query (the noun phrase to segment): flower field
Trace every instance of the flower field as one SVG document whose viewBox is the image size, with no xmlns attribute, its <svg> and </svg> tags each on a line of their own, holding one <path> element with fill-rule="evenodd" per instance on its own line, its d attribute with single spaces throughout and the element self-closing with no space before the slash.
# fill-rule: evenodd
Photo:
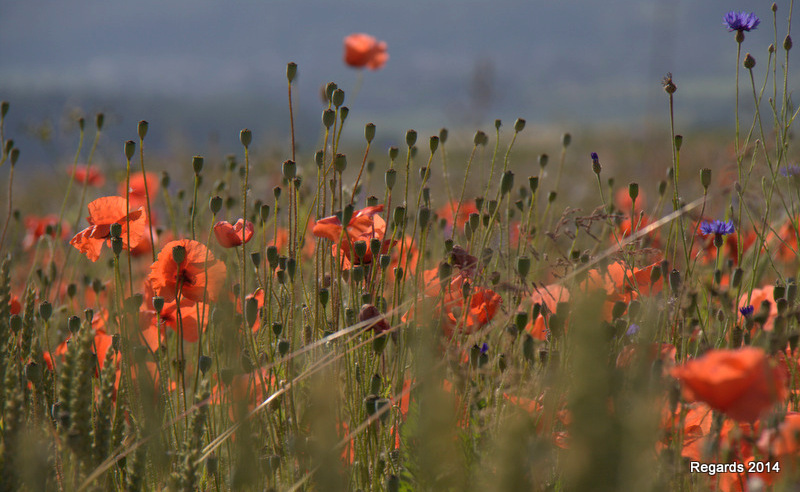
<svg viewBox="0 0 800 492">
<path fill-rule="evenodd" d="M 662 79 L 665 129 L 656 181 L 641 183 L 609 174 L 603 151 L 576 152 L 581 135 L 562 134 L 551 157 L 531 144 L 523 117 L 459 139 L 445 128 L 430 136 L 408 129 L 400 146 L 377 148 L 377 126 L 348 127 L 348 114 L 358 111 L 357 100 L 332 81 L 321 89 L 319 135 L 302 135 L 320 150 L 310 151 L 296 144 L 293 97 L 299 66 L 286 65 L 286 104 L 291 143 L 264 152 L 268 138 L 244 129 L 224 160 L 187 155 L 179 164 L 148 152 L 148 121 L 138 122 L 135 141 L 108 142 L 104 113 L 78 119 L 73 161 L 42 188 L 15 183 L 25 166 L 25 149 L 16 148 L 8 123 L 15 117 L 13 100 L 0 106 L 0 172 L 6 180 L 0 213 L 0 490 L 516 490 L 796 490 L 800 485 L 800 179 L 789 63 L 791 14 L 766 12 L 730 12 L 723 17 L 736 57 L 735 131 L 714 144 L 710 164 L 681 161 L 698 142 L 675 126 L 675 102 L 681 97 L 679 73 Z M 353 33 L 343 40 L 343 63 L 359 71 L 359 85 L 391 61 L 391 46 L 369 34 Z M 758 60 L 748 52 L 748 31 L 773 27 L 776 40 Z M 115 162 L 98 162 L 97 147 L 121 148 Z"/>
</svg>

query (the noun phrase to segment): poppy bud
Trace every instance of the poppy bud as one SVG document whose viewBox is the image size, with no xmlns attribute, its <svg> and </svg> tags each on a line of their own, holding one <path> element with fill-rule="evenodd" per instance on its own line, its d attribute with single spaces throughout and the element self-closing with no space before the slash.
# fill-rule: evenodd
<svg viewBox="0 0 800 492">
<path fill-rule="evenodd" d="M 172 254 L 173 260 L 176 264 L 181 265 L 185 259 L 186 255 L 186 248 L 183 246 L 179 245 L 172 248 Z"/>
<path fill-rule="evenodd" d="M 334 160 L 334 168 L 336 172 L 340 173 L 340 174 L 344 172 L 347 166 L 347 161 L 345 155 L 340 153 L 336 153 Z"/>
<path fill-rule="evenodd" d="M 612 319 L 616 319 L 622 316 L 627 308 L 627 304 L 623 301 L 616 301 L 612 308 Z"/>
<path fill-rule="evenodd" d="M 361 265 L 354 265 L 351 270 L 350 275 L 353 282 L 358 283 L 362 282 L 364 278 L 364 267 Z"/>
<path fill-rule="evenodd" d="M 562 147 L 566 148 L 567 147 L 571 144 L 571 138 L 572 138 L 570 133 L 564 133 L 562 136 Z"/>
<path fill-rule="evenodd" d="M 397 281 L 401 281 L 402 280 L 404 275 L 404 271 L 402 267 L 396 267 L 393 271 L 396 279 Z"/>
<path fill-rule="evenodd" d="M 294 62 L 289 62 L 287 65 L 287 71 L 286 69 L 287 79 L 290 84 L 291 84 L 295 78 L 297 73 L 297 64 Z"/>
<path fill-rule="evenodd" d="M 399 206 L 394 209 L 393 216 L 393 220 L 396 226 L 397 226 L 401 225 L 404 221 L 405 217 L 405 207 L 401 206 Z"/>
<path fill-rule="evenodd" d="M 429 143 L 431 154 L 435 153 L 438 148 L 439 142 L 439 137 L 437 136 L 431 136 L 429 142 Z"/>
<path fill-rule="evenodd" d="M 447 140 L 449 132 L 446 128 L 441 128 L 439 132 L 439 139 L 442 144 L 444 144 Z"/>
<path fill-rule="evenodd" d="M 12 139 L 7 139 L 5 143 L 4 152 L 5 154 L 9 154 L 12 149 L 13 149 L 14 145 L 14 140 Z"/>
<path fill-rule="evenodd" d="M 258 316 L 258 302 L 256 298 L 251 296 L 246 298 L 245 303 L 245 319 L 248 326 L 251 326 L 256 323 L 256 320 Z"/>
<path fill-rule="evenodd" d="M 475 134 L 473 140 L 473 142 L 475 146 L 480 145 L 485 145 L 488 141 L 488 136 L 483 132 L 479 130 Z"/>
<path fill-rule="evenodd" d="M 15 165 L 18 160 L 20 153 L 20 152 L 19 148 L 14 147 L 16 148 L 11 149 L 10 153 L 9 154 L 10 162 L 12 167 L 15 166 Z"/>
<path fill-rule="evenodd" d="M 530 257 L 526 256 L 521 256 L 517 258 L 517 271 L 523 281 L 525 280 L 530 270 L 531 265 L 531 261 Z"/>
<path fill-rule="evenodd" d="M 700 172 L 701 178 L 701 183 L 705 191 L 706 190 L 707 191 L 711 181 L 711 169 L 707 168 L 703 168 Z"/>
<path fill-rule="evenodd" d="M 548 195 L 548 202 L 551 203 L 555 201 L 557 197 L 557 192 L 555 191 L 550 191 Z"/>
<path fill-rule="evenodd" d="M 339 109 L 340 119 L 343 124 L 349 114 L 349 108 L 345 106 L 343 106 Z"/>
<path fill-rule="evenodd" d="M 115 256 L 119 256 L 121 253 L 123 249 L 123 243 L 121 238 L 119 237 L 112 237 L 111 240 L 112 251 Z"/>
<path fill-rule="evenodd" d="M 71 316 L 68 320 L 68 328 L 71 334 L 75 333 L 79 330 L 81 323 L 81 319 L 77 316 Z M 14 332 L 18 331 L 21 326 L 21 318 L 17 315 L 13 315 L 9 320 L 11 328 Z M 15 317 L 20 319 L 20 324 L 18 328 L 14 330 L 14 325 L 13 320 L 14 322 Z"/>
<path fill-rule="evenodd" d="M 385 173 L 385 183 L 388 189 L 392 190 L 395 184 L 396 180 L 396 170 L 392 168 L 389 168 Z"/>
<path fill-rule="evenodd" d="M 669 283 L 673 294 L 677 294 L 679 292 L 681 285 L 681 277 L 680 273 L 677 269 L 673 269 L 670 273 L 669 278 Z"/>
<path fill-rule="evenodd" d="M 535 194 L 538 188 L 539 182 L 539 177 L 537 176 L 529 176 L 528 180 L 529 182 L 529 187 L 531 191 L 532 194 Z"/>
<path fill-rule="evenodd" d="M 10 103 L 9 102 L 4 100 L 4 101 L 0 102 L 0 117 L 4 117 L 6 116 L 8 112 L 10 107 Z"/>
<path fill-rule="evenodd" d="M 202 374 L 205 375 L 212 365 L 212 357 L 205 355 L 200 355 L 198 359 L 198 367 Z"/>
<path fill-rule="evenodd" d="M 514 317 L 514 323 L 517 328 L 520 332 L 523 331 L 528 321 L 528 315 L 527 311 L 518 311 Z"/>
<path fill-rule="evenodd" d="M 273 194 L 276 201 L 279 200 L 281 195 L 282 191 L 281 187 L 277 186 L 276 185 L 273 189 Z"/>
<path fill-rule="evenodd" d="M 376 128 L 375 124 L 370 122 L 366 124 L 365 129 L 365 136 L 367 143 L 371 143 L 375 136 Z"/>
<path fill-rule="evenodd" d="M 756 61 L 754 57 L 749 53 L 747 53 L 743 62 L 743 66 L 747 69 L 751 69 L 755 67 L 756 63 Z"/>
<path fill-rule="evenodd" d="M 338 88 L 337 84 L 333 82 L 329 82 L 325 87 L 324 89 L 325 93 L 325 97 L 327 101 L 332 101 L 332 97 L 334 92 Z"/>
<path fill-rule="evenodd" d="M 259 212 L 260 218 L 262 222 L 266 222 L 269 218 L 270 213 L 270 209 L 269 205 L 264 204 L 260 206 Z"/>
<path fill-rule="evenodd" d="M 96 127 L 98 131 L 101 131 L 104 125 L 104 113 L 101 112 L 96 114 Z"/>
<path fill-rule="evenodd" d="M 39 313 L 41 318 L 46 322 L 47 322 L 52 314 L 52 305 L 47 301 L 43 301 L 39 306 Z"/>
<path fill-rule="evenodd" d="M 535 341 L 530 335 L 526 333 L 523 340 L 523 355 L 525 359 L 529 362 L 535 362 Z"/>
<path fill-rule="evenodd" d="M 417 138 L 417 133 L 414 129 L 409 129 L 406 134 L 406 143 L 409 148 L 414 146 L 416 142 Z"/>
<path fill-rule="evenodd" d="M 514 128 L 515 132 L 519 133 L 520 132 L 524 129 L 526 124 L 526 120 L 521 118 L 517 118 L 514 124 Z"/>
<path fill-rule="evenodd" d="M 336 88 L 332 93 L 331 97 L 331 101 L 337 109 L 343 104 L 345 97 L 345 92 L 341 89 Z"/>
<path fill-rule="evenodd" d="M 352 204 L 347 204 L 344 209 L 342 213 L 341 223 L 344 224 L 349 224 L 354 212 L 354 205 Z"/>
<path fill-rule="evenodd" d="M 124 153 L 127 159 L 129 160 L 133 157 L 135 149 L 135 142 L 131 140 L 129 140 L 125 142 L 124 147 Z"/>
<path fill-rule="evenodd" d="M 92 323 L 93 319 L 94 312 L 93 309 L 85 309 L 84 312 L 84 316 L 86 321 L 90 324 Z"/>
<path fill-rule="evenodd" d="M 386 270 L 388 267 L 390 263 L 391 259 L 390 255 L 386 254 L 382 254 L 379 258 L 379 265 L 382 270 Z"/>
<path fill-rule="evenodd" d="M 790 51 L 793 45 L 792 39 L 790 35 L 787 35 L 784 40 L 783 43 L 783 47 L 785 51 Z"/>
<path fill-rule="evenodd" d="M 170 183 L 170 178 L 169 174 L 165 171 L 162 171 L 161 186 L 163 188 L 168 188 Z"/>
<path fill-rule="evenodd" d="M 198 175 L 200 174 L 203 168 L 204 162 L 204 158 L 201 156 L 194 156 L 192 159 L 192 167 L 195 174 Z"/>
<path fill-rule="evenodd" d="M 478 228 L 480 224 L 480 215 L 474 212 L 469 214 L 468 221 L 470 228 L 471 231 L 476 231 Z"/>
<path fill-rule="evenodd" d="M 421 207 L 418 211 L 418 220 L 420 224 L 421 229 L 425 229 L 427 226 L 430 219 L 431 213 L 430 209 L 426 207 Z"/>
<path fill-rule="evenodd" d="M 658 194 L 662 197 L 665 193 L 667 188 L 667 181 L 663 180 L 658 183 Z"/>
<path fill-rule="evenodd" d="M 501 194 L 504 195 L 509 193 L 513 187 L 514 177 L 514 173 L 510 170 L 503 173 L 501 180 Z"/>
<path fill-rule="evenodd" d="M 244 129 L 240 131 L 240 141 L 245 148 L 248 148 L 251 143 L 252 139 L 252 134 L 250 130 L 248 129 Z"/>
<path fill-rule="evenodd" d="M 283 331 L 283 327 L 282 323 L 278 322 L 273 322 L 271 326 L 271 329 L 273 333 L 276 337 L 281 335 L 282 331 Z"/>
<path fill-rule="evenodd" d="M 366 255 L 367 249 L 367 243 L 363 240 L 357 240 L 353 245 L 356 256 L 359 260 L 363 260 L 364 256 Z"/>
</svg>

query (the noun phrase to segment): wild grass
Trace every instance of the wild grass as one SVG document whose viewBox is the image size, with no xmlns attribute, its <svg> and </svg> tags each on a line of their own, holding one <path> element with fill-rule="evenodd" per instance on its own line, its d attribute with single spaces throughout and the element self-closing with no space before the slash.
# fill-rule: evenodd
<svg viewBox="0 0 800 492">
<path fill-rule="evenodd" d="M 163 162 L 146 151 L 149 123 L 137 124 L 138 141 L 124 142 L 118 163 L 93 163 L 97 147 L 119 145 L 103 139 L 104 115 L 79 120 L 74 160 L 58 179 L 15 187 L 14 171 L 26 161 L 5 131 L 11 104 L 2 103 L 0 170 L 8 170 L 7 210 L 0 240 L 0 478 L 3 490 L 700 490 L 792 490 L 800 483 L 798 468 L 798 264 L 800 184 L 792 133 L 797 113 L 791 98 L 788 65 L 791 36 L 778 43 L 778 17 L 773 8 L 776 39 L 763 62 L 741 54 L 745 33 L 737 31 L 737 99 L 734 136 L 681 135 L 675 124 L 674 101 L 680 98 L 680 73 L 664 78 L 664 138 L 644 145 L 627 139 L 564 134 L 549 141 L 535 140 L 523 118 L 477 131 L 467 145 L 455 145 L 447 128 L 429 136 L 409 129 L 399 147 L 375 149 L 376 125 L 365 125 L 363 145 L 352 137 L 345 91 L 332 82 L 325 87 L 319 136 L 320 149 L 309 156 L 297 151 L 291 103 L 296 64 L 287 65 L 289 148 L 264 152 L 264 137 L 242 129 L 239 147 L 222 161 L 187 156 L 184 163 Z M 753 97 L 754 113 L 740 111 L 738 98 Z M 630 161 L 648 149 L 647 170 Z"/>
</svg>

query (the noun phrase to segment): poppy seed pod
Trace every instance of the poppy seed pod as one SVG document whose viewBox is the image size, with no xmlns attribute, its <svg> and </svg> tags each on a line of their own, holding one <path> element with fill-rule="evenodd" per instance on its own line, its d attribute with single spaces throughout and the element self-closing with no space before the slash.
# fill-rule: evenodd
<svg viewBox="0 0 800 492">
<path fill-rule="evenodd" d="M 518 311 L 514 316 L 514 323 L 517 328 L 519 332 L 523 331 L 528 322 L 528 315 L 527 311 Z"/>
<path fill-rule="evenodd" d="M 549 161 L 549 155 L 545 153 L 544 154 L 540 154 L 538 158 L 538 163 L 541 169 L 544 169 L 547 165 Z"/>
<path fill-rule="evenodd" d="M 427 226 L 431 216 L 431 212 L 429 208 L 425 207 L 421 207 L 418 211 L 418 220 L 420 224 L 420 228 L 424 230 Z"/>
<path fill-rule="evenodd" d="M 204 158 L 201 156 L 194 156 L 192 159 L 192 166 L 193 170 L 196 175 L 201 173 L 203 168 L 204 162 Z"/>
<path fill-rule="evenodd" d="M 327 101 L 332 101 L 332 96 L 334 91 L 338 88 L 337 84 L 333 82 L 329 82 L 325 87 L 324 89 L 325 95 Z"/>
<path fill-rule="evenodd" d="M 562 145 L 564 148 L 568 147 L 571 143 L 572 138 L 570 133 L 564 133 L 562 136 Z"/>
<path fill-rule="evenodd" d="M 681 284 L 681 277 L 680 273 L 677 269 L 673 269 L 670 273 L 669 278 L 669 283 L 673 294 L 677 294 L 680 290 Z"/>
<path fill-rule="evenodd" d="M 341 222 L 343 224 L 350 224 L 350 222 L 353 216 L 354 212 L 354 205 L 352 204 L 347 204 L 344 209 L 342 213 Z"/>
<path fill-rule="evenodd" d="M 500 119 L 496 119 L 494 123 L 496 130 L 499 130 L 502 124 L 501 120 Z"/>
<path fill-rule="evenodd" d="M 124 153 L 126 157 L 129 161 L 133 157 L 135 150 L 135 142 L 131 140 L 129 140 L 125 142 L 124 147 Z"/>
<path fill-rule="evenodd" d="M 244 129 L 240 131 L 240 141 L 245 148 L 249 147 L 252 141 L 252 132 L 248 129 Z"/>
<path fill-rule="evenodd" d="M 633 202 L 634 201 L 635 201 L 638 196 L 639 192 L 639 187 L 638 183 L 634 182 L 632 182 L 631 184 L 630 182 L 628 189 L 629 196 Z"/>
<path fill-rule="evenodd" d="M 291 84 L 295 78 L 297 73 L 297 64 L 294 62 L 289 62 L 287 65 L 287 71 L 286 69 L 287 79 L 290 84 Z"/>
<path fill-rule="evenodd" d="M 331 101 L 335 107 L 339 107 L 343 104 L 345 97 L 345 92 L 341 89 L 338 88 L 332 92 Z"/>
<path fill-rule="evenodd" d="M 429 140 L 429 143 L 431 154 L 434 154 L 438 148 L 439 142 L 440 140 L 438 136 L 431 136 Z"/>
<path fill-rule="evenodd" d="M 406 141 L 407 147 L 411 148 L 415 145 L 417 138 L 417 133 L 414 129 L 409 129 L 406 134 Z"/>
<path fill-rule="evenodd" d="M 479 130 L 475 134 L 473 140 L 473 142 L 475 146 L 480 145 L 486 145 L 487 142 L 488 144 L 488 137 L 484 132 Z"/>
<path fill-rule="evenodd" d="M 43 301 L 39 306 L 39 313 L 41 318 L 46 322 L 47 322 L 52 314 L 52 305 L 47 301 Z"/>
<path fill-rule="evenodd" d="M 538 188 L 539 182 L 539 177 L 537 176 L 530 176 L 528 179 L 529 183 L 529 187 L 531 191 L 532 194 L 535 194 Z"/>
<path fill-rule="evenodd" d="M 376 127 L 375 124 L 370 122 L 366 124 L 365 129 L 365 138 L 368 143 L 371 143 L 375 136 L 376 131 Z"/>
<path fill-rule="evenodd" d="M 247 326 L 251 326 L 255 324 L 258 316 L 258 300 L 254 297 L 250 296 L 245 299 L 245 318 Z"/>
<path fill-rule="evenodd" d="M 336 114 L 334 110 L 330 109 L 325 109 L 322 114 L 322 122 L 325 128 L 328 129 L 332 127 L 335 121 Z"/>
<path fill-rule="evenodd" d="M 335 171 L 341 174 L 346 170 L 347 164 L 346 156 L 340 153 L 336 153 L 334 160 L 334 167 Z"/>
<path fill-rule="evenodd" d="M 68 320 L 68 328 L 71 334 L 75 334 L 80 329 L 81 321 L 78 316 L 71 316 Z M 14 323 L 10 323 L 12 330 L 17 331 L 19 329 L 14 330 Z M 19 320 L 20 318 L 20 323 L 19 327 L 21 327 L 21 318 L 15 315 Z M 9 321 L 11 322 L 14 320 L 14 316 L 12 316 Z"/>
<path fill-rule="evenodd" d="M 471 230 L 473 231 L 477 230 L 480 225 L 480 214 L 474 212 L 469 214 L 468 221 Z"/>
<path fill-rule="evenodd" d="M 10 107 L 10 103 L 9 102 L 4 100 L 4 101 L 0 102 L 0 117 L 4 117 L 6 116 L 8 112 Z"/>
<path fill-rule="evenodd" d="M 525 280 L 530 270 L 531 265 L 531 261 L 530 257 L 526 256 L 520 256 L 517 260 L 517 272 L 520 276 L 522 280 Z"/>
<path fill-rule="evenodd" d="M 109 233 L 112 238 L 121 238 L 122 230 L 122 224 L 118 223 L 112 223 L 110 226 Z"/>
<path fill-rule="evenodd" d="M 345 106 L 342 106 L 339 110 L 340 119 L 343 124 L 349 114 L 349 108 Z"/>
<path fill-rule="evenodd" d="M 396 225 L 398 225 L 402 224 L 405 218 L 405 207 L 401 206 L 399 206 L 394 209 L 393 216 L 393 220 Z"/>
<path fill-rule="evenodd" d="M 277 345 L 278 351 L 281 357 L 285 356 L 289 351 L 290 349 L 290 343 L 287 339 L 282 339 L 278 341 Z"/>
<path fill-rule="evenodd" d="M 747 69 L 751 69 L 755 67 L 756 63 L 756 61 L 754 57 L 749 53 L 747 53 L 743 62 L 743 66 Z"/>
<path fill-rule="evenodd" d="M 359 260 L 363 260 L 366 254 L 367 250 L 367 243 L 363 240 L 357 240 L 353 245 L 356 256 Z"/>
<path fill-rule="evenodd" d="M 84 316 L 87 323 L 91 324 L 93 320 L 94 313 L 93 309 L 85 309 L 84 312 Z"/>
<path fill-rule="evenodd" d="M 213 196 L 209 201 L 209 207 L 213 215 L 216 216 L 216 215 L 221 209 L 223 202 L 222 198 L 219 196 Z"/>
<path fill-rule="evenodd" d="M 260 218 L 262 222 L 266 222 L 269 218 L 270 212 L 270 206 L 265 204 L 264 204 L 260 206 L 259 212 Z"/>
<path fill-rule="evenodd" d="M 441 128 L 439 132 L 439 138 L 441 143 L 444 144 L 446 141 L 448 137 L 449 133 L 448 129 L 445 128 Z"/>
<path fill-rule="evenodd" d="M 548 195 L 548 202 L 551 203 L 555 201 L 557 197 L 557 192 L 554 191 L 550 191 Z"/>
<path fill-rule="evenodd" d="M 174 262 L 179 265 L 183 262 L 186 256 L 186 249 L 183 245 L 173 246 L 172 253 L 172 257 Z"/>
<path fill-rule="evenodd" d="M 515 132 L 519 133 L 520 132 L 524 129 L 526 124 L 526 120 L 521 118 L 517 118 L 514 124 L 514 128 Z"/>
<path fill-rule="evenodd" d="M 279 200 L 281 195 L 282 191 L 281 187 L 277 186 L 276 185 L 273 189 L 273 194 L 276 201 Z"/>
<path fill-rule="evenodd" d="M 141 120 L 138 124 L 137 130 L 139 138 L 142 140 L 144 139 L 147 133 L 149 125 L 147 121 L 143 120 Z"/>
</svg>

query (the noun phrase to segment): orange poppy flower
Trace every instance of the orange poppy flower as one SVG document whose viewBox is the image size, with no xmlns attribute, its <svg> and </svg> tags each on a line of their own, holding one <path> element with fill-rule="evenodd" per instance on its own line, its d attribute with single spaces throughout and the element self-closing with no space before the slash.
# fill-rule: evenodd
<svg viewBox="0 0 800 492">
<path fill-rule="evenodd" d="M 547 340 L 548 334 L 548 330 L 544 317 L 556 312 L 558 303 L 563 302 L 568 302 L 570 297 L 569 291 L 560 284 L 551 284 L 546 286 L 534 287 L 534 291 L 530 298 L 533 304 L 539 304 L 546 308 L 536 318 L 529 321 L 525 329 L 534 339 L 543 341 Z"/>
<path fill-rule="evenodd" d="M 792 460 L 797 460 L 800 455 L 800 413 L 794 412 L 788 412 L 783 421 L 778 425 L 777 429 L 770 429 L 763 431 L 758 441 L 757 446 L 765 456 L 770 456 L 780 460 L 781 464 L 785 466 L 792 462 Z"/>
<path fill-rule="evenodd" d="M 132 206 L 146 206 L 147 195 L 149 193 L 151 202 L 159 189 L 160 183 L 159 177 L 154 173 L 150 172 L 146 172 L 146 178 L 139 172 L 130 174 L 129 199 Z M 125 197 L 125 190 L 126 182 L 121 182 L 118 187 L 118 195 Z M 145 179 L 147 186 L 147 193 L 145 191 Z"/>
<path fill-rule="evenodd" d="M 748 295 L 745 294 L 740 298 L 738 307 L 742 308 L 752 304 L 756 312 L 759 311 L 763 302 L 769 303 L 769 312 L 766 320 L 763 325 L 763 330 L 768 331 L 772 331 L 775 319 L 778 313 L 777 303 L 774 298 L 774 285 L 766 285 L 765 287 L 753 289 L 748 301 Z"/>
<path fill-rule="evenodd" d="M 621 262 L 613 262 L 603 273 L 599 270 L 591 270 L 587 279 L 580 285 L 585 289 L 601 288 L 605 290 L 609 301 L 613 302 L 619 300 L 629 302 L 638 297 L 637 291 L 646 295 L 658 293 L 662 286 L 662 279 L 651 285 L 650 281 L 652 269 L 661 265 L 655 263 L 643 268 L 630 267 Z"/>
<path fill-rule="evenodd" d="M 38 240 L 47 233 L 48 225 L 51 229 L 50 236 L 55 238 L 58 221 L 58 215 L 51 214 L 41 217 L 33 215 L 29 216 L 24 219 L 24 225 L 26 230 L 26 234 L 22 241 L 23 249 L 28 250 L 35 245 Z M 65 239 L 68 237 L 70 228 L 68 223 L 62 220 L 61 227 L 61 239 Z"/>
<path fill-rule="evenodd" d="M 193 240 L 183 239 L 167 243 L 162 249 L 157 258 L 156 262 L 151 265 L 151 270 L 148 279 L 157 295 L 164 297 L 165 301 L 169 302 L 174 300 L 179 289 L 183 298 L 197 302 L 208 301 L 215 301 L 225 279 L 227 271 L 225 264 L 215 259 L 212 252 L 203 244 Z M 181 263 L 177 264 L 173 257 L 173 249 L 178 246 L 185 248 L 185 257 Z"/>
<path fill-rule="evenodd" d="M 465 224 L 469 218 L 470 214 L 479 212 L 473 200 L 469 200 L 462 203 L 459 208 L 456 200 L 443 206 L 436 210 L 436 214 L 440 219 L 444 218 L 447 226 L 445 232 L 448 233 L 453 230 L 451 229 L 455 226 L 458 231 L 462 231 Z M 456 218 L 455 215 L 458 209 L 458 215 Z"/>
<path fill-rule="evenodd" d="M 161 327 L 156 326 L 157 317 L 155 311 L 147 311 L 141 319 L 146 322 L 146 326 L 142 333 L 142 337 L 153 351 L 157 349 L 165 328 L 169 328 L 178 333 L 181 327 L 183 340 L 187 342 L 196 342 L 199 337 L 200 320 L 203 320 L 202 329 L 204 333 L 210 316 L 208 305 L 201 302 L 196 303 L 187 299 L 182 299 L 180 305 L 180 318 L 181 322 L 179 328 L 177 303 L 173 301 L 165 303 L 160 313 Z"/>
<path fill-rule="evenodd" d="M 778 231 L 778 236 L 780 240 L 774 237 L 772 233 L 768 236 L 767 240 L 770 244 L 774 244 L 777 249 L 777 256 L 783 261 L 789 262 L 797 259 L 800 248 L 798 248 L 797 235 L 796 227 L 800 225 L 797 221 L 787 220 Z"/>
<path fill-rule="evenodd" d="M 743 422 L 752 422 L 776 402 L 783 401 L 788 394 L 785 384 L 785 376 L 778 366 L 772 362 L 763 350 L 755 347 L 746 347 L 735 350 L 720 349 L 708 351 L 702 356 L 672 369 L 671 374 L 681 382 L 685 399 L 692 401 L 703 401 L 734 419 Z"/>
<path fill-rule="evenodd" d="M 368 68 L 372 70 L 376 70 L 382 68 L 388 60 L 389 56 L 387 52 L 387 44 L 382 41 L 378 41 L 375 37 L 362 33 L 354 33 L 344 37 L 344 60 L 347 65 L 358 68 Z"/>
<path fill-rule="evenodd" d="M 239 246 L 243 244 L 243 228 L 244 230 L 244 243 L 249 242 L 253 235 L 254 230 L 254 226 L 252 222 L 245 223 L 244 219 L 239 219 L 233 226 L 227 221 L 220 221 L 215 224 L 213 230 L 219 244 L 225 248 L 230 248 Z"/>
<path fill-rule="evenodd" d="M 120 224 L 122 228 L 121 237 L 124 249 L 129 249 L 128 241 L 130 238 L 130 247 L 135 247 L 139 244 L 145 225 L 145 214 L 141 208 L 130 212 L 126 212 L 126 199 L 118 196 L 110 196 L 97 199 L 88 204 L 89 216 L 87 220 L 90 226 L 74 236 L 69 243 L 94 262 L 99 258 L 103 243 L 107 241 L 110 246 L 110 229 L 112 224 Z"/>
<path fill-rule="evenodd" d="M 351 246 L 360 240 L 366 242 L 369 247 L 370 240 L 376 238 L 382 240 L 381 252 L 388 252 L 390 246 L 388 240 L 383 241 L 386 229 L 386 222 L 378 214 L 384 210 L 384 205 L 376 205 L 359 210 L 354 213 L 347 226 L 338 248 L 341 252 L 342 259 L 347 261 L 345 267 L 353 263 L 372 263 L 372 252 L 368 246 L 362 261 L 354 261 Z M 336 243 L 342 235 L 342 225 L 338 217 L 330 216 L 318 220 L 314 225 L 312 232 L 314 236 L 326 238 Z M 334 246 L 334 254 L 336 254 L 336 246 Z"/>
<path fill-rule="evenodd" d="M 492 320 L 503 299 L 492 290 L 480 287 L 472 286 L 470 292 L 469 305 L 465 306 L 463 291 L 464 282 L 471 280 L 465 272 L 461 270 L 444 288 L 446 289 L 440 303 L 434 307 L 435 317 L 442 319 L 442 328 L 446 337 L 451 337 L 457 329 L 461 334 L 471 334 L 481 329 Z M 430 297 L 438 297 L 441 288 L 441 284 L 438 279 L 438 269 L 435 268 L 424 272 L 426 284 L 424 295 Z M 403 321 L 410 319 L 411 311 L 403 317 Z"/>
<path fill-rule="evenodd" d="M 75 167 L 73 174 L 74 180 L 81 184 L 85 183 L 90 186 L 97 187 L 101 187 L 105 182 L 105 176 L 95 167 L 88 167 L 84 164 L 80 164 Z"/>
<path fill-rule="evenodd" d="M 630 214 L 633 203 L 630 197 L 629 188 L 627 187 L 617 189 L 614 195 L 614 203 L 617 209 L 623 213 Z M 643 191 L 640 189 L 635 203 L 635 210 L 644 210 L 646 207 L 646 198 Z"/>
</svg>

